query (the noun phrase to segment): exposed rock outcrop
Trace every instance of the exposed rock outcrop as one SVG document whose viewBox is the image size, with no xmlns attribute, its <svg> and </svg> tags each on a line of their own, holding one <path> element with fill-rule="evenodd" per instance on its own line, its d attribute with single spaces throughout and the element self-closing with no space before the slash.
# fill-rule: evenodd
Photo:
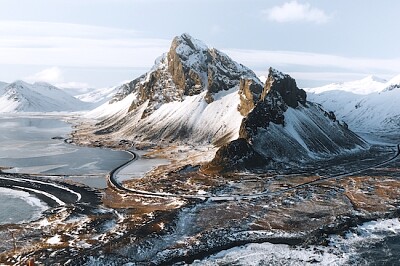
<svg viewBox="0 0 400 266">
<path fill-rule="evenodd" d="M 243 138 L 239 138 L 223 146 L 217 151 L 215 156 L 213 160 L 202 169 L 204 171 L 209 173 L 218 172 L 224 172 L 238 170 L 250 170 L 258 168 L 264 168 L 271 160 L 264 157 L 254 150 L 252 146 Z"/>
<path fill-rule="evenodd" d="M 353 150 L 365 148 L 366 144 L 357 136 L 336 120 L 335 114 L 324 111 L 320 106 L 307 101 L 307 96 L 304 90 L 298 88 L 295 79 L 270 67 L 267 82 L 263 85 L 254 72 L 233 60 L 218 50 L 209 47 L 186 34 L 174 38 L 168 53 L 159 58 L 154 66 L 149 72 L 135 80 L 122 86 L 110 105 L 118 111 L 106 116 L 96 134 L 114 134 L 120 138 L 138 141 L 201 144 L 213 144 L 223 147 L 211 164 L 214 168 L 220 165 L 222 170 L 248 169 L 260 166 L 260 162 L 297 163 L 314 158 L 321 159 Z"/>
<path fill-rule="evenodd" d="M 132 81 L 121 86 L 118 92 L 108 104 L 116 105 L 131 96 L 132 100 L 126 114 L 123 116 L 119 113 L 113 117 L 108 117 L 98 125 L 106 125 L 95 133 L 98 134 L 108 134 L 118 131 L 127 138 L 155 141 L 170 141 L 185 140 L 194 136 L 196 142 L 223 143 L 237 137 L 241 118 L 239 111 L 232 112 L 231 105 L 236 110 L 239 104 L 237 90 L 242 79 L 244 81 L 243 90 L 239 94 L 248 96 L 249 100 L 243 98 L 239 108 L 243 114 L 253 108 L 254 102 L 259 100 L 262 89 L 262 84 L 253 71 L 234 61 L 223 53 L 213 48 L 209 48 L 200 41 L 193 38 L 187 34 L 175 37 L 168 52 L 157 59 L 155 64 L 149 72 Z M 222 108 L 220 113 L 221 117 L 215 124 L 212 119 L 204 116 L 215 116 L 211 113 L 216 107 Z M 178 103 L 182 106 L 175 105 L 167 110 L 163 107 L 169 103 Z"/>
<path fill-rule="evenodd" d="M 256 154 L 257 162 L 267 162 L 271 161 L 297 163 L 309 160 L 313 158 L 322 158 L 346 152 L 353 149 L 362 149 L 368 147 L 365 142 L 347 128 L 346 124 L 338 122 L 334 113 L 326 111 L 319 105 L 306 101 L 306 92 L 298 88 L 293 78 L 270 67 L 268 78 L 258 100 L 259 87 L 251 89 L 251 82 L 242 81 L 239 92 L 241 96 L 241 114 L 245 115 L 240 126 L 239 136 L 240 140 L 240 147 L 248 152 L 240 152 L 244 157 L 232 156 L 228 151 L 237 150 L 238 144 L 235 140 L 219 149 L 215 157 L 209 164 L 204 166 L 203 169 L 217 169 L 217 164 L 222 172 L 235 170 L 259 168 L 260 164 L 254 164 L 253 160 L 248 160 L 250 154 Z M 242 142 L 247 141 L 247 146 Z"/>
</svg>

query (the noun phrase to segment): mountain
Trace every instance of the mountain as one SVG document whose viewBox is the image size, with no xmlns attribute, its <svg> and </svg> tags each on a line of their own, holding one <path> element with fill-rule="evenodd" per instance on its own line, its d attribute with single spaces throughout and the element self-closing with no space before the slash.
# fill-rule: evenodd
<svg viewBox="0 0 400 266">
<path fill-rule="evenodd" d="M 326 91 L 320 88 L 306 89 L 308 92 L 313 91 L 317 93 L 309 93 L 309 99 L 322 105 L 326 108 L 335 112 L 338 118 L 348 123 L 351 129 L 362 132 L 395 131 L 400 127 L 400 106 L 398 103 L 400 100 L 400 75 L 387 82 L 379 84 L 375 91 L 365 95 L 356 94 L 350 91 L 342 91 L 343 86 L 336 86 L 332 84 L 321 88 L 330 87 L 332 91 Z M 367 84 L 356 81 L 349 83 L 354 84 L 358 84 L 359 87 L 354 87 L 355 91 L 361 91 L 368 87 L 375 86 L 374 82 Z"/>
<path fill-rule="evenodd" d="M 101 120 L 95 133 L 99 135 L 111 134 L 116 138 L 124 138 L 140 141 L 163 142 L 177 142 L 193 144 L 213 144 L 221 147 L 212 165 L 224 165 L 231 164 L 235 169 L 255 167 L 270 161 L 290 162 L 300 162 L 311 159 L 331 157 L 333 155 L 367 147 L 364 141 L 347 129 L 346 125 L 337 121 L 334 114 L 324 111 L 320 105 L 308 102 L 306 92 L 298 88 L 294 79 L 289 76 L 271 68 L 265 86 L 259 79 L 254 72 L 215 49 L 211 48 L 187 34 L 174 38 L 169 52 L 157 59 L 152 69 L 147 73 L 132 81 L 121 86 L 115 96 L 107 103 L 90 112 L 87 116 Z"/>
<path fill-rule="evenodd" d="M 8 85 L 8 83 L 2 82 L 0 80 L 0 90 L 1 90 Z"/>
<path fill-rule="evenodd" d="M 105 103 L 109 101 L 119 89 L 119 86 L 114 86 L 114 87 L 95 89 L 93 89 L 88 92 L 76 95 L 74 97 L 84 102 L 94 103 L 95 104 L 100 105 Z"/>
<path fill-rule="evenodd" d="M 363 79 L 354 81 L 338 83 L 329 84 L 321 87 L 304 89 L 309 92 L 319 94 L 324 92 L 337 90 L 349 92 L 356 94 L 364 95 L 369 94 L 375 92 L 380 92 L 385 88 L 387 80 L 371 75 Z"/>
<path fill-rule="evenodd" d="M 40 112 L 63 111 L 76 111 L 88 109 L 92 106 L 71 96 L 60 89 L 47 83 L 39 82 L 31 84 L 21 81 L 16 81 L 1 88 L 0 86 L 0 112 Z"/>
<path fill-rule="evenodd" d="M 239 138 L 223 146 L 218 150 L 214 159 L 203 169 L 207 171 L 228 171 L 232 170 L 257 168 L 270 163 L 299 163 L 315 159 L 331 158 L 333 155 L 337 155 L 351 151 L 369 147 L 363 140 L 347 128 L 346 124 L 337 120 L 334 112 L 327 112 L 319 105 L 306 100 L 307 96 L 305 91 L 297 87 L 295 80 L 288 75 L 271 68 L 270 69 L 265 85 L 256 89 L 256 91 L 262 91 L 258 98 L 253 98 L 254 106 L 243 119 L 240 128 Z"/>
<path fill-rule="evenodd" d="M 152 69 L 147 73 L 132 81 L 121 86 L 115 96 L 107 103 L 89 113 L 89 117 L 106 118 L 100 125 L 104 126 L 95 133 L 100 134 L 115 133 L 122 137 L 145 141 L 177 141 L 203 143 L 212 143 L 236 138 L 239 133 L 239 126 L 243 117 L 238 109 L 241 97 L 238 92 L 240 82 L 245 78 L 255 84 L 261 84 L 254 72 L 240 64 L 236 63 L 226 55 L 216 49 L 210 48 L 187 34 L 183 34 L 173 40 L 170 51 L 157 59 Z"/>
</svg>

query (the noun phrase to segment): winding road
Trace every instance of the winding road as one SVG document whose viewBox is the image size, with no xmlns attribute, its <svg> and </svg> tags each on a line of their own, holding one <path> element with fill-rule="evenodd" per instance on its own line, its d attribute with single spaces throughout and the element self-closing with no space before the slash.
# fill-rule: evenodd
<svg viewBox="0 0 400 266">
<path fill-rule="evenodd" d="M 127 188 L 117 180 L 116 176 L 120 170 L 122 170 L 124 167 L 138 159 L 139 155 L 132 151 L 127 151 L 132 155 L 132 159 L 111 171 L 107 176 L 109 184 L 116 189 L 127 193 L 131 193 L 147 197 L 154 197 L 169 198 L 171 197 L 189 199 L 195 199 L 217 201 L 228 201 L 250 199 L 261 197 L 279 195 L 288 192 L 303 188 L 321 183 L 328 180 L 344 178 L 356 174 L 358 174 L 370 169 L 380 167 L 389 163 L 397 159 L 400 155 L 400 144 L 397 144 L 397 150 L 395 154 L 390 158 L 384 161 L 377 164 L 360 169 L 356 171 L 327 176 L 319 179 L 303 183 L 295 186 L 280 190 L 276 191 L 265 191 L 261 193 L 220 196 L 204 195 L 177 194 L 169 193 L 161 193 L 138 190 Z"/>
</svg>

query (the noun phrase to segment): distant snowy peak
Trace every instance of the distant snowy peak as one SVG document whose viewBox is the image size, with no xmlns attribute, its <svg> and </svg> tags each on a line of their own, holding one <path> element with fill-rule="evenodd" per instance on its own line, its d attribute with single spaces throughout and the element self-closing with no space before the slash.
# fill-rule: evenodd
<svg viewBox="0 0 400 266">
<path fill-rule="evenodd" d="M 400 88 L 400 75 L 396 76 L 387 82 L 384 90 L 382 91 L 389 91 Z"/>
<path fill-rule="evenodd" d="M 339 119 L 346 121 L 353 130 L 357 131 L 374 132 L 383 131 L 387 132 L 392 131 L 397 131 L 400 125 L 400 105 L 398 104 L 400 100 L 400 74 L 387 82 L 381 84 L 375 92 L 364 95 L 356 94 L 349 91 L 346 92 L 338 90 L 326 91 L 313 94 L 309 94 L 309 98 L 313 101 L 321 104 L 326 108 L 335 112 Z M 352 82 L 359 87 L 363 83 Z M 363 86 L 355 89 L 362 90 Z"/>
<path fill-rule="evenodd" d="M 319 93 L 336 90 L 349 92 L 356 94 L 364 95 L 376 92 L 382 91 L 385 87 L 387 80 L 374 76 L 367 76 L 366 78 L 359 80 L 347 82 L 329 84 L 321 87 L 311 88 L 304 88 L 308 92 L 320 94 Z"/>
<path fill-rule="evenodd" d="M 103 88 L 91 90 L 89 92 L 81 94 L 74 96 L 78 99 L 84 102 L 93 103 L 99 105 L 104 103 L 108 101 L 117 93 L 120 88 L 120 86 L 113 86 L 115 87 Z"/>
<path fill-rule="evenodd" d="M 42 82 L 39 82 L 32 84 L 27 83 L 23 81 L 17 81 L 10 84 L 8 84 L 0 90 L 0 112 L 39 112 L 62 111 L 76 111 L 90 108 L 90 106 L 80 101 L 54 86 L 50 84 Z"/>
</svg>

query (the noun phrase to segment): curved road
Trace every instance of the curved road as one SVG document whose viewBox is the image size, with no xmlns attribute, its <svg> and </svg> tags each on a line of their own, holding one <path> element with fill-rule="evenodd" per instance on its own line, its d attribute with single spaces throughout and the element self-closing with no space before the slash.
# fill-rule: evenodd
<svg viewBox="0 0 400 266">
<path fill-rule="evenodd" d="M 188 199 L 196 199 L 218 201 L 229 201 L 236 200 L 251 199 L 264 196 L 268 196 L 279 195 L 283 193 L 306 187 L 311 185 L 315 185 L 327 180 L 334 179 L 339 179 L 356 174 L 363 172 L 372 168 L 380 167 L 393 161 L 397 159 L 400 155 L 400 144 L 397 145 L 397 150 L 394 156 L 386 160 L 375 165 L 366 167 L 366 168 L 351 172 L 338 174 L 321 178 L 316 180 L 311 181 L 301 184 L 285 189 L 271 192 L 267 191 L 261 193 L 242 195 L 219 196 L 201 195 L 203 196 L 197 195 L 182 194 L 162 193 L 152 192 L 140 190 L 130 189 L 125 187 L 120 183 L 116 179 L 116 174 L 123 168 L 127 165 L 138 159 L 138 155 L 132 151 L 127 151 L 133 156 L 132 159 L 120 166 L 111 171 L 108 175 L 109 184 L 113 187 L 117 189 L 125 192 L 143 196 L 148 197 L 160 197 L 164 198 L 169 197 L 176 197 Z"/>
<path fill-rule="evenodd" d="M 0 187 L 24 191 L 34 195 L 48 204 L 50 207 L 63 206 L 71 204 L 84 203 L 89 203 L 93 205 L 97 205 L 101 204 L 101 197 L 100 193 L 87 187 L 70 184 L 42 178 L 37 178 L 29 175 L 0 173 Z"/>
</svg>

